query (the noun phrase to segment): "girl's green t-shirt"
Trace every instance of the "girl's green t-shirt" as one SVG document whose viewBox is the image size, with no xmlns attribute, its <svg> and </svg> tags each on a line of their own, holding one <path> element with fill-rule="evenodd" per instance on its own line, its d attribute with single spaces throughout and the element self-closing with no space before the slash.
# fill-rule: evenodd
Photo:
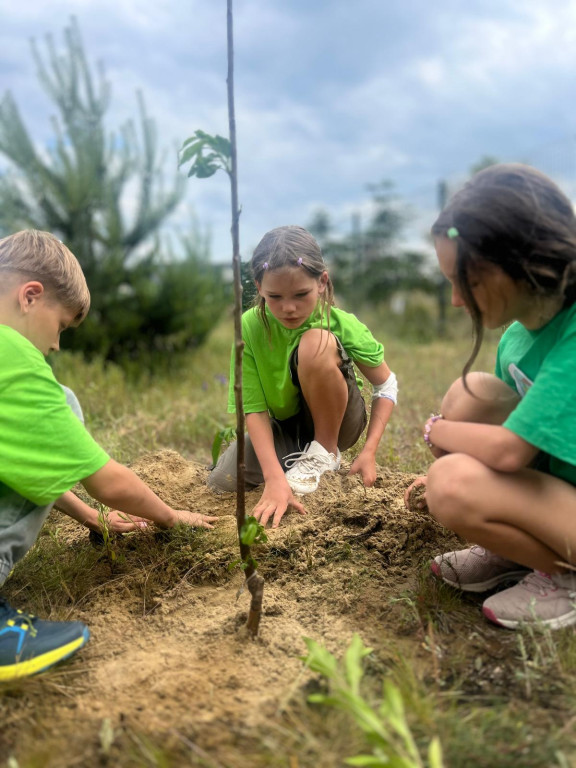
<svg viewBox="0 0 576 768">
<path fill-rule="evenodd" d="M 549 455 L 549 472 L 576 485 L 576 304 L 559 313 L 541 329 L 530 331 L 518 322 L 511 325 L 504 334 L 499 345 L 496 366 L 496 375 L 517 391 L 522 399 L 504 423 L 505 427 Z"/>
<path fill-rule="evenodd" d="M 287 329 L 266 309 L 269 326 L 269 332 L 255 307 L 245 312 L 242 317 L 242 336 L 245 344 L 243 358 L 243 405 L 246 413 L 267 412 L 277 420 L 284 420 L 297 414 L 300 409 L 299 391 L 290 378 L 289 359 L 305 331 L 312 328 L 327 328 L 326 315 L 317 310 L 297 329 Z M 350 358 L 371 367 L 377 367 L 384 360 L 384 346 L 373 337 L 369 329 L 352 314 L 334 307 L 330 310 L 330 330 L 339 340 Z M 235 411 L 234 382 L 234 353 L 233 349 L 230 371 L 230 383 L 228 409 L 231 413 Z"/>
<path fill-rule="evenodd" d="M 50 504 L 80 481 L 102 468 L 110 458 L 93 439 L 66 402 L 66 396 L 41 352 L 28 340 L 12 328 L 0 324 L 0 517 L 2 508 L 2 496 L 12 496 L 14 491 L 40 506 Z"/>
</svg>

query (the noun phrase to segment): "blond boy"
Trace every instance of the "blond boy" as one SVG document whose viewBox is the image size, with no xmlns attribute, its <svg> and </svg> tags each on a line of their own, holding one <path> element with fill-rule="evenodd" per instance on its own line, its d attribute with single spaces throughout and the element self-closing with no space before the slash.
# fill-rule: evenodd
<svg viewBox="0 0 576 768">
<path fill-rule="evenodd" d="M 67 328 L 78 325 L 86 316 L 90 303 L 89 291 L 79 263 L 67 247 L 50 233 L 28 230 L 0 239 L 0 586 L 4 583 L 14 565 L 32 546 L 46 517 L 54 503 L 77 520 L 92 528 L 97 527 L 96 513 L 69 490 L 79 481 L 93 498 L 122 513 L 113 513 L 113 526 L 118 530 L 126 530 L 150 521 L 168 529 L 178 523 L 209 528 L 216 518 L 169 507 L 130 470 L 111 459 L 85 431 L 76 397 L 59 385 L 44 357 L 59 348 L 60 334 Z M 89 640 L 89 629 L 83 623 L 45 621 L 14 609 L 0 597 L 0 681 L 23 677 L 44 670 L 75 652 Z"/>
</svg>

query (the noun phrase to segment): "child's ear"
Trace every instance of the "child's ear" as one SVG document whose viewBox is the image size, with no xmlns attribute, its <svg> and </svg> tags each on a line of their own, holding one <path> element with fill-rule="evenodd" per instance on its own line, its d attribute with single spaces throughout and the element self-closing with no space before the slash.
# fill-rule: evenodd
<svg viewBox="0 0 576 768">
<path fill-rule="evenodd" d="M 325 291 L 329 277 L 328 272 L 325 270 L 321 275 L 319 278 L 319 292 L 322 293 Z"/>
<path fill-rule="evenodd" d="M 254 283 L 256 287 L 258 293 L 261 297 L 261 283 L 257 282 L 259 281 L 254 280 Z"/>
<path fill-rule="evenodd" d="M 44 294 L 44 286 L 39 281 L 29 281 L 29 282 L 22 284 L 18 293 L 19 302 L 21 310 L 26 313 Z"/>
</svg>

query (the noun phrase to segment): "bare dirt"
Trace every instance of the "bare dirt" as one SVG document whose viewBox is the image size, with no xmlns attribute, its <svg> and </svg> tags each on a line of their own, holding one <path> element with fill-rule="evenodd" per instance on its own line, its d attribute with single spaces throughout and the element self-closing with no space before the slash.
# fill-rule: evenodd
<svg viewBox="0 0 576 768">
<path fill-rule="evenodd" d="M 305 636 L 322 642 L 339 655 L 357 631 L 382 663 L 400 654 L 432 677 L 438 661 L 431 658 L 422 629 L 403 600 L 428 558 L 458 543 L 421 509 L 405 510 L 403 495 L 414 476 L 381 468 L 374 488 L 365 489 L 358 477 L 348 477 L 345 469 L 325 475 L 317 492 L 304 498 L 308 515 L 288 514 L 255 554 L 266 582 L 260 636 L 253 642 L 242 632 L 249 602 L 241 570 L 227 567 L 237 555 L 234 494 L 215 495 L 206 488 L 207 469 L 170 450 L 144 455 L 132 467 L 168 504 L 219 516 L 217 529 L 170 550 L 171 532 L 159 535 L 143 533 L 113 544 L 122 564 L 112 564 L 104 546 L 97 551 L 87 588 L 59 618 L 76 618 L 88 623 L 93 639 L 78 655 L 44 675 L 1 689 L 0 719 L 4 724 L 0 739 L 0 761 L 12 755 L 20 766 L 120 766 L 131 765 L 278 766 L 337 765 L 328 755 L 322 763 L 301 724 L 306 717 L 306 693 L 319 683 L 302 663 Z M 71 550 L 87 548 L 86 531 L 56 512 L 50 524 Z M 27 580 L 17 576 L 8 582 L 7 598 L 21 606 Z M 258 490 L 247 493 L 246 510 L 251 510 L 259 497 Z M 50 586 L 53 602 L 66 586 L 62 580 Z M 204 554 L 194 560 L 195 540 Z M 186 565 L 183 558 L 185 548 L 192 554 Z"/>
</svg>

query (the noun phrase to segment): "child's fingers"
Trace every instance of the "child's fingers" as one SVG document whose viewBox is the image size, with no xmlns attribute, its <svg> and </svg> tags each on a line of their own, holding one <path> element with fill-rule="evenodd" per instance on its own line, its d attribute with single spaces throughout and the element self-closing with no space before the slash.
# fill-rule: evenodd
<svg viewBox="0 0 576 768">
<path fill-rule="evenodd" d="M 308 512 L 304 505 L 300 502 L 293 498 L 289 505 L 301 514 L 304 515 L 308 514 Z"/>
<path fill-rule="evenodd" d="M 286 509 L 282 510 L 282 512 L 280 508 L 277 508 L 273 518 L 272 524 L 272 528 L 277 528 L 286 510 Z"/>
<path fill-rule="evenodd" d="M 277 505 L 269 504 L 264 507 L 257 513 L 253 514 L 264 528 L 268 522 L 273 515 L 277 514 L 278 510 Z M 280 516 L 281 518 L 283 511 Z"/>
<path fill-rule="evenodd" d="M 209 529 L 213 529 L 215 525 L 211 524 L 215 522 L 219 519 L 217 516 L 212 516 L 202 515 L 202 526 L 205 528 Z"/>
<path fill-rule="evenodd" d="M 423 486 L 426 487 L 426 476 L 422 476 L 415 479 L 408 487 L 405 491 L 404 498 L 404 502 L 407 509 L 411 508 L 410 499 L 411 495 L 414 490 Z M 425 499 L 413 500 L 415 501 L 411 505 L 421 509 L 425 507 L 426 505 Z"/>
</svg>

